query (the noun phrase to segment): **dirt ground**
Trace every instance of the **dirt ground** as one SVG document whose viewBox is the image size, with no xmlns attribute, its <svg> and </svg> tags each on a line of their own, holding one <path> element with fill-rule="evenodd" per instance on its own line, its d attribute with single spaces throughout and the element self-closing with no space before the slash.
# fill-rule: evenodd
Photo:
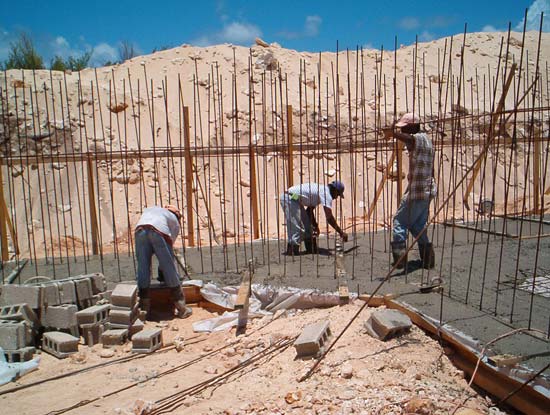
<svg viewBox="0 0 550 415">
<path fill-rule="evenodd" d="M 287 312 L 274 318 L 267 317 L 250 321 L 246 335 L 236 337 L 235 330 L 210 334 L 192 333 L 191 322 L 211 316 L 209 312 L 196 308 L 191 319 L 150 322 L 146 326 L 163 327 L 164 342 L 169 345 L 175 337 L 184 337 L 186 345 L 180 353 L 171 347 L 124 363 L 114 363 L 116 359 L 131 355 L 129 345 L 116 347 L 112 357 L 102 358 L 102 346 L 82 347 L 77 355 L 61 361 L 43 352 L 39 370 L 0 388 L 1 393 L 12 387 L 83 369 L 99 363 L 113 363 L 93 370 L 0 396 L 2 412 L 23 415 L 46 414 L 81 404 L 67 413 L 98 414 L 132 414 L 143 400 L 160 409 L 164 398 L 175 394 L 178 399 L 171 408 L 174 414 L 214 413 L 219 414 L 281 414 L 285 413 L 308 414 L 350 413 L 379 414 L 419 413 L 426 414 L 449 413 L 466 401 L 465 407 L 493 414 L 503 413 L 496 409 L 489 409 L 490 401 L 469 388 L 463 374 L 452 365 L 437 342 L 415 327 L 402 337 L 385 342 L 374 339 L 364 332 L 363 324 L 373 310 L 365 310 L 344 335 L 311 378 L 303 382 L 297 380 L 314 364 L 312 360 L 297 360 L 292 343 L 276 351 L 277 342 L 294 339 L 306 324 L 327 319 L 335 337 L 361 305 L 359 301 L 342 307 Z M 240 364 L 245 366 L 221 382 L 201 390 L 184 392 L 190 387 L 220 375 Z M 248 366 L 246 360 L 273 351 Z"/>
</svg>

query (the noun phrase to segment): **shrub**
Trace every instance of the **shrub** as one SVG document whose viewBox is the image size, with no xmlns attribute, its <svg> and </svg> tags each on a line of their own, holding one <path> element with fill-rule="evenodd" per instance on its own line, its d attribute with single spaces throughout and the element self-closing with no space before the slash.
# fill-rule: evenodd
<svg viewBox="0 0 550 415">
<path fill-rule="evenodd" d="M 26 33 L 21 33 L 18 40 L 10 44 L 10 48 L 8 58 L 4 65 L 5 69 L 44 69 L 43 60 L 41 56 L 37 53 L 32 40 Z"/>
</svg>

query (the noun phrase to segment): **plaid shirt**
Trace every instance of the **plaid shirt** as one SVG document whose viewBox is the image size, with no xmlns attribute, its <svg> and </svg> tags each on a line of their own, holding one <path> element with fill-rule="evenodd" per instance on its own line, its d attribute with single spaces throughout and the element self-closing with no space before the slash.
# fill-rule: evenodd
<svg viewBox="0 0 550 415">
<path fill-rule="evenodd" d="M 414 146 L 410 152 L 410 158 L 408 180 L 409 183 L 406 196 L 411 200 L 429 200 L 436 196 L 437 192 L 435 181 L 433 177 L 433 167 L 434 151 L 431 141 L 425 133 L 418 133 L 413 135 L 415 142 Z"/>
</svg>

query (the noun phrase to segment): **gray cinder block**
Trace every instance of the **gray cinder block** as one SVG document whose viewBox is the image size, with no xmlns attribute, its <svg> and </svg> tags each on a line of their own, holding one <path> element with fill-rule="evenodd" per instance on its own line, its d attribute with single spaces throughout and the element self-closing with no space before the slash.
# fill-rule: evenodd
<svg viewBox="0 0 550 415">
<path fill-rule="evenodd" d="M 77 304 L 78 303 L 76 292 L 75 285 L 74 281 L 70 280 L 62 280 L 55 283 L 58 287 L 59 294 L 60 298 L 60 304 Z"/>
<path fill-rule="evenodd" d="M 75 279 L 74 281 L 78 304 L 81 309 L 89 307 L 91 304 L 92 297 L 93 295 L 92 284 L 89 278 L 84 278 L 82 279 Z"/>
<path fill-rule="evenodd" d="M 44 307 L 41 311 L 41 326 L 59 329 L 73 329 L 77 324 L 77 319 L 76 314 L 78 310 L 77 306 L 73 304 L 61 304 L 63 305 Z"/>
<path fill-rule="evenodd" d="M 58 358 L 65 358 L 74 353 L 78 352 L 79 338 L 73 336 L 62 332 L 48 332 L 44 333 L 42 341 L 42 349 Z"/>
<path fill-rule="evenodd" d="M 132 338 L 132 351 L 136 353 L 150 353 L 162 347 L 162 329 L 152 329 L 144 330 L 136 334 Z"/>
<path fill-rule="evenodd" d="M 26 303 L 31 309 L 39 309 L 42 305 L 42 287 L 29 285 L 30 286 L 11 284 L 8 284 L 0 286 L 0 306 Z"/>
<path fill-rule="evenodd" d="M 34 311 L 26 304 L 16 304 L 5 306 L 0 307 L 0 319 L 6 320 L 19 321 L 26 321 L 34 328 L 38 327 L 39 324 L 38 319 Z"/>
<path fill-rule="evenodd" d="M 386 309 L 374 311 L 364 325 L 367 331 L 371 336 L 381 340 L 387 340 L 402 334 L 410 330 L 412 323 L 409 317 L 405 314 L 397 310 Z"/>
<path fill-rule="evenodd" d="M 294 345 L 298 357 L 314 357 L 321 353 L 322 349 L 331 333 L 328 320 L 308 325 L 303 330 L 299 337 L 295 340 Z"/>
<path fill-rule="evenodd" d="M 95 323 L 91 324 L 80 324 L 81 331 L 81 335 L 83 338 L 85 343 L 90 347 L 101 342 L 101 337 L 105 329 L 105 325 L 101 323 Z"/>
<path fill-rule="evenodd" d="M 14 350 L 4 350 L 4 355 L 8 363 L 14 363 L 25 362 L 31 360 L 33 356 L 36 351 L 35 347 L 29 346 L 28 347 L 24 347 L 20 349 Z"/>
<path fill-rule="evenodd" d="M 26 321 L 18 321 L 0 320 L 0 347 L 6 350 L 16 350 L 30 346 L 33 344 L 33 336 L 32 329 Z"/>
<path fill-rule="evenodd" d="M 137 285 L 133 284 L 126 284 L 122 283 L 117 285 L 111 294 L 111 302 L 113 306 L 124 307 L 128 308 L 133 309 L 136 304 L 137 300 L 137 294 L 138 292 Z"/>
<path fill-rule="evenodd" d="M 111 329 L 104 332 L 101 336 L 101 342 L 105 348 L 106 347 L 124 344 L 128 339 L 128 329 Z"/>
<path fill-rule="evenodd" d="M 108 320 L 109 316 L 110 305 L 106 304 L 104 305 L 96 305 L 89 307 L 77 312 L 76 315 L 78 325 L 87 324 L 103 323 Z"/>
<path fill-rule="evenodd" d="M 92 291 L 94 295 L 101 293 L 102 293 L 107 290 L 106 280 L 103 274 L 101 273 L 94 273 L 90 274 L 82 275 L 81 278 L 87 278 L 91 281 L 92 287 Z"/>
<path fill-rule="evenodd" d="M 38 285 L 42 288 L 42 291 L 41 307 L 46 306 L 53 305 L 57 305 L 61 304 L 61 300 L 58 285 L 54 283 L 42 284 Z"/>
<path fill-rule="evenodd" d="M 129 326 L 136 320 L 139 310 L 136 303 L 133 309 L 125 308 L 121 308 L 119 307 L 111 310 L 109 316 L 111 324 L 123 324 Z"/>
</svg>

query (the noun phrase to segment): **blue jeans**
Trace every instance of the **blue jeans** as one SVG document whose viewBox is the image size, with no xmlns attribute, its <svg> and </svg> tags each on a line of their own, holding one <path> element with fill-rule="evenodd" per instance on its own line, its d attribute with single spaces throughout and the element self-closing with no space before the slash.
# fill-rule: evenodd
<svg viewBox="0 0 550 415">
<path fill-rule="evenodd" d="M 288 243 L 294 245 L 300 245 L 303 240 L 311 238 L 312 232 L 311 222 L 306 210 L 298 201 L 292 200 L 290 194 L 285 193 L 280 196 L 280 203 L 285 216 L 287 232 Z"/>
<path fill-rule="evenodd" d="M 407 198 L 403 198 L 393 220 L 393 244 L 397 246 L 401 245 L 405 247 L 409 230 L 415 238 L 416 238 L 426 225 L 428 218 L 430 200 L 407 200 Z M 418 240 L 418 245 L 425 245 L 429 243 L 427 231 L 422 234 Z"/>
<path fill-rule="evenodd" d="M 157 256 L 159 263 L 159 267 L 162 271 L 166 285 L 169 287 L 180 287 L 180 276 L 176 267 L 174 254 L 172 246 L 158 233 L 149 229 L 138 229 L 135 234 L 135 247 L 137 259 L 137 284 L 139 289 L 147 289 L 150 285 L 152 258 L 153 253 Z"/>
</svg>

